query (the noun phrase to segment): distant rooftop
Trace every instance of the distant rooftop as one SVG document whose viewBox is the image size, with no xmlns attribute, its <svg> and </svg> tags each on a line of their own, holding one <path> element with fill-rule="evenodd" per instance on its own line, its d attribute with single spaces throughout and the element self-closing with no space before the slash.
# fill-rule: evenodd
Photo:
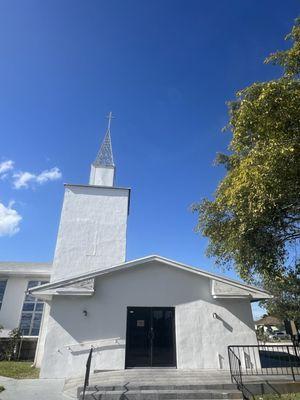
<svg viewBox="0 0 300 400">
<path fill-rule="evenodd" d="M 257 325 L 271 325 L 278 326 L 282 324 L 282 321 L 280 320 L 276 317 L 271 316 L 267 316 L 255 321 L 256 326 Z"/>
<path fill-rule="evenodd" d="M 34 262 L 22 262 L 2 261 L 0 264 L 0 276 L 6 275 L 7 276 L 15 275 L 34 276 L 46 276 L 44 277 L 50 276 L 52 269 L 52 263 Z"/>
</svg>

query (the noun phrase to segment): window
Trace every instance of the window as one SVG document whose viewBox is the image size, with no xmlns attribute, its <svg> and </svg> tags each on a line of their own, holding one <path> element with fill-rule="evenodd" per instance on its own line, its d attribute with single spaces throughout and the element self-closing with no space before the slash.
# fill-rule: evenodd
<svg viewBox="0 0 300 400">
<path fill-rule="evenodd" d="M 23 335 L 28 336 L 38 336 L 39 334 L 40 327 L 42 316 L 44 303 L 38 299 L 30 295 L 26 295 L 24 300 L 21 318 L 20 327 Z M 49 282 L 45 281 L 29 281 L 28 283 L 27 290 L 33 287 L 38 286 Z"/>
<path fill-rule="evenodd" d="M 0 280 L 0 308 L 1 310 L 4 295 L 6 287 L 7 281 L 8 280 Z"/>
</svg>

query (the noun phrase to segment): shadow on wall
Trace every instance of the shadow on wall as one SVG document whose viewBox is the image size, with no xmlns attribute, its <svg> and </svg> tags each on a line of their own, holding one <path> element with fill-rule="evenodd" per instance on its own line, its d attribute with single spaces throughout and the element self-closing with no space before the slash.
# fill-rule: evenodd
<svg viewBox="0 0 300 400">
<path fill-rule="evenodd" d="M 252 315 L 251 304 L 249 300 L 247 299 L 241 300 L 243 299 L 223 299 L 225 300 L 221 302 L 222 307 L 226 309 L 227 311 L 231 313 L 234 305 L 235 314 L 234 312 L 234 314 L 236 318 L 240 321 L 240 324 L 244 324 L 250 329 L 254 332 L 254 324 Z M 225 323 L 227 322 L 223 320 L 221 315 L 221 320 L 223 324 L 227 324 Z M 230 330 L 231 326 L 228 323 L 228 327 L 225 328 Z M 248 311 L 247 315 L 246 311 Z"/>
<path fill-rule="evenodd" d="M 233 327 L 228 323 L 221 317 L 216 313 L 213 314 L 213 315 L 215 319 L 216 319 L 220 320 L 223 324 L 223 325 L 228 331 L 233 332 Z"/>
</svg>

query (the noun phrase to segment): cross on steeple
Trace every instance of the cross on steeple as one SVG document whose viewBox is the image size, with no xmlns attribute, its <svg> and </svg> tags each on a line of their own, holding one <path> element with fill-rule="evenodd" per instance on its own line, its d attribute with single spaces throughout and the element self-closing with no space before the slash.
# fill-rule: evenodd
<svg viewBox="0 0 300 400">
<path fill-rule="evenodd" d="M 109 113 L 106 118 L 108 119 L 108 126 L 107 130 L 110 130 L 111 125 L 111 121 L 114 117 L 115 118 L 112 113 L 113 112 L 109 112 Z"/>
<path fill-rule="evenodd" d="M 103 166 L 106 167 L 110 167 L 108 166 L 114 167 L 114 163 L 112 149 L 111 138 L 110 133 L 111 121 L 114 117 L 111 112 L 107 115 L 108 121 L 108 125 L 107 130 L 99 151 L 95 160 L 93 164 L 95 167 L 99 167 Z"/>
</svg>

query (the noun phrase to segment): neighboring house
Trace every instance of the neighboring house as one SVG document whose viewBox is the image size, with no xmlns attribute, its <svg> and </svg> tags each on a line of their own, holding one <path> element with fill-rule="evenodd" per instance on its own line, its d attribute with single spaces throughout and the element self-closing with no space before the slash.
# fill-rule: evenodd
<svg viewBox="0 0 300 400">
<path fill-rule="evenodd" d="M 263 329 L 264 332 L 270 333 L 275 332 L 279 330 L 284 326 L 283 322 L 276 317 L 270 316 L 266 316 L 256 321 L 255 322 L 255 329 Z"/>
<path fill-rule="evenodd" d="M 110 370 L 137 367 L 175 367 L 179 369 L 229 369 L 227 345 L 248 345 L 257 344 L 251 308 L 251 302 L 272 297 L 266 291 L 174 261 L 155 255 L 126 262 L 126 233 L 130 199 L 130 189 L 115 186 L 115 168 L 112 154 L 109 124 L 105 139 L 91 168 L 89 185 L 66 184 L 60 223 L 50 282 L 28 289 L 29 295 L 37 299 L 37 305 L 46 302 L 34 365 L 41 367 L 41 378 L 68 378 L 83 375 L 90 347 L 94 348 L 92 370 Z M 161 221 L 156 221 L 158 230 Z"/>
</svg>

